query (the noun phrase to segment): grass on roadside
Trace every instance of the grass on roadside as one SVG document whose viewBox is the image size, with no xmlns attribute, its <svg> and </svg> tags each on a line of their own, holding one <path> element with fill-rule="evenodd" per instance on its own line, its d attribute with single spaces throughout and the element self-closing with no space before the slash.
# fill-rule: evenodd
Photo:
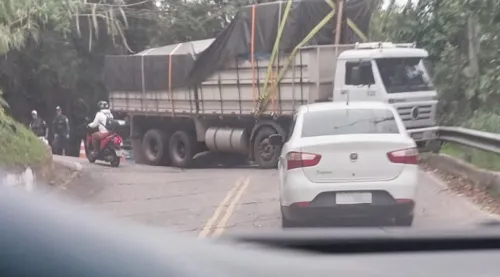
<svg viewBox="0 0 500 277">
<path fill-rule="evenodd" d="M 29 130 L 26 127 L 7 116 L 0 114 L 0 167 L 11 167 L 37 164 L 44 161 L 48 154 L 44 144 Z"/>
<path fill-rule="evenodd" d="M 441 153 L 449 155 L 460 159 L 470 163 L 480 168 L 488 170 L 496 171 L 500 171 L 500 155 L 460 145 L 451 143 L 445 143 L 441 149 Z"/>
</svg>

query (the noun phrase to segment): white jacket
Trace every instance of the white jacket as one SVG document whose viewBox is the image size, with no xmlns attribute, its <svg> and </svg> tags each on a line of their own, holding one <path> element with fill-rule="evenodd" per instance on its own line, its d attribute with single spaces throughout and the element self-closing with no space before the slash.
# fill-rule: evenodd
<svg viewBox="0 0 500 277">
<path fill-rule="evenodd" d="M 108 109 L 104 109 L 100 111 L 99 110 L 96 115 L 93 122 L 87 125 L 91 128 L 95 128 L 97 127 L 99 128 L 99 132 L 103 133 L 107 133 L 109 132 L 106 128 L 106 122 L 108 118 L 113 118 L 113 115 L 112 115 L 110 110 Z"/>
</svg>

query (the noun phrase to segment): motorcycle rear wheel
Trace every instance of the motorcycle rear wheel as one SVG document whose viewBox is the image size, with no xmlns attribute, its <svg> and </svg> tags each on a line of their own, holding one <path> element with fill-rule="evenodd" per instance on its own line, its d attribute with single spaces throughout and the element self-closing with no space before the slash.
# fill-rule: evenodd
<svg viewBox="0 0 500 277">
<path fill-rule="evenodd" d="M 118 167 L 120 164 L 120 157 L 115 156 L 113 160 L 110 163 L 112 167 Z"/>
<path fill-rule="evenodd" d="M 94 155 L 92 155 L 92 153 L 85 145 L 85 154 L 87 158 L 90 163 L 95 163 L 97 157 Z"/>
<path fill-rule="evenodd" d="M 96 159 L 97 158 L 94 158 L 89 155 L 87 155 L 87 158 L 90 163 L 95 163 Z"/>
</svg>

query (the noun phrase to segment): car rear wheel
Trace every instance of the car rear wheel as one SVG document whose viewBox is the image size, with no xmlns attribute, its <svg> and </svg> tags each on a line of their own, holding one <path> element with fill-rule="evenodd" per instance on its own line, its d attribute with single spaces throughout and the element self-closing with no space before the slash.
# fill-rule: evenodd
<svg viewBox="0 0 500 277">
<path fill-rule="evenodd" d="M 287 228 L 291 228 L 300 227 L 298 223 L 294 221 L 290 220 L 286 218 L 283 212 L 283 208 L 281 208 L 281 215 L 282 227 L 283 229 Z"/>
<path fill-rule="evenodd" d="M 296 227 L 296 224 L 295 224 L 291 221 L 287 219 L 282 215 L 281 217 L 282 223 L 282 227 L 283 229 L 287 228 L 291 228 Z"/>
<path fill-rule="evenodd" d="M 401 217 L 395 219 L 395 225 L 398 226 L 404 226 L 408 227 L 412 226 L 413 220 L 414 220 L 414 216 L 412 215 L 409 216 Z"/>
</svg>

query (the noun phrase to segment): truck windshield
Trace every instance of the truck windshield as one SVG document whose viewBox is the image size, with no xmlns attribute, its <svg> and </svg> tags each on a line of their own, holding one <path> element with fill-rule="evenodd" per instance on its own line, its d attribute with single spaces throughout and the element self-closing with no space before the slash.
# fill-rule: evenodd
<svg viewBox="0 0 500 277">
<path fill-rule="evenodd" d="M 376 61 L 382 80 L 387 91 L 387 93 L 397 93 L 434 90 L 433 86 L 427 74 L 422 62 L 422 58 L 384 58 L 378 59 Z"/>
</svg>

